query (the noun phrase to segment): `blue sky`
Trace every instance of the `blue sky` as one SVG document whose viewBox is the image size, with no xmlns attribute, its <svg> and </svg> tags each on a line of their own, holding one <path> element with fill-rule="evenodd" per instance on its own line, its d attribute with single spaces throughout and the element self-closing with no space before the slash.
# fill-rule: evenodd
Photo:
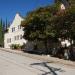
<svg viewBox="0 0 75 75">
<path fill-rule="evenodd" d="M 23 16 L 25 16 L 27 12 L 35 9 L 41 6 L 44 6 L 52 4 L 54 1 L 55 0 L 0 0 L 0 19 L 1 17 L 4 21 L 7 17 L 8 21 L 12 21 L 16 13 L 18 12 Z"/>
</svg>

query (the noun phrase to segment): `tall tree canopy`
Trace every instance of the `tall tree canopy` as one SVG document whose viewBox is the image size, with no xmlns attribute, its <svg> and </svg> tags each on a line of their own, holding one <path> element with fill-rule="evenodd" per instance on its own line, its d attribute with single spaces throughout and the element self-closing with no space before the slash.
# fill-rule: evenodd
<svg viewBox="0 0 75 75">
<path fill-rule="evenodd" d="M 69 8 L 65 10 L 61 11 L 59 11 L 59 7 L 60 3 L 57 3 L 52 6 L 49 6 L 37 9 L 36 10 L 29 13 L 28 14 L 25 18 L 24 21 L 23 20 L 21 24 L 24 28 L 24 38 L 30 41 L 32 40 L 32 41 L 36 40 L 40 40 L 44 41 L 46 49 L 47 47 L 47 41 L 50 40 L 54 40 L 54 42 L 58 41 L 58 38 L 61 38 L 61 40 L 63 36 L 64 39 L 70 38 L 68 39 L 74 40 L 75 38 L 75 12 L 69 10 L 72 10 L 72 8 Z"/>
<path fill-rule="evenodd" d="M 3 47 L 4 43 L 4 33 L 5 33 L 8 26 L 7 20 L 6 19 L 6 24 L 1 18 L 0 21 L 0 47 Z"/>
<path fill-rule="evenodd" d="M 3 23 L 2 18 L 0 21 L 0 46 L 3 46 L 4 42 L 4 34 Z"/>
<path fill-rule="evenodd" d="M 55 15 L 58 10 L 56 8 L 58 7 L 54 6 L 51 7 L 47 6 L 49 7 L 40 8 L 34 11 L 29 13 L 26 17 L 24 21 L 23 20 L 21 24 L 24 28 L 24 38 L 30 41 L 34 41 L 35 40 L 39 41 L 43 41 L 46 49 L 47 49 L 47 42 L 50 38 L 50 40 L 57 39 L 55 38 L 57 33 L 56 32 L 54 28 L 53 21 L 54 20 L 52 20 L 54 15 Z"/>
<path fill-rule="evenodd" d="M 54 8 L 57 8 L 54 6 L 52 7 L 50 7 L 40 8 L 35 11 L 32 12 L 28 14 L 24 21 L 23 21 L 21 25 L 25 27 L 24 29 L 25 33 L 24 36 L 26 37 L 24 38 L 29 40 L 36 39 L 48 39 L 46 38 L 50 36 L 51 37 L 55 37 L 56 32 L 53 30 L 53 25 L 51 24 L 52 18 L 50 18 L 54 16 L 52 15 L 55 15 L 58 10 Z"/>
</svg>

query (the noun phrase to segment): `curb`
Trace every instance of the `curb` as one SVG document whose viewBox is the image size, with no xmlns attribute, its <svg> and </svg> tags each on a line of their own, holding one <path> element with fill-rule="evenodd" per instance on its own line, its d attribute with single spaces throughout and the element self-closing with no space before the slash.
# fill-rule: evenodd
<svg viewBox="0 0 75 75">
<path fill-rule="evenodd" d="M 61 64 L 65 66 L 71 67 L 75 68 L 75 62 L 74 62 L 67 60 L 60 59 L 58 58 L 50 57 L 43 55 L 37 55 L 33 54 L 25 53 L 22 51 L 17 51 L 9 49 L 1 48 L 0 49 L 2 51 L 3 51 L 11 53 L 20 55 L 25 56 L 30 58 L 39 60 L 49 62 L 51 63 L 52 61 L 52 63 Z"/>
</svg>

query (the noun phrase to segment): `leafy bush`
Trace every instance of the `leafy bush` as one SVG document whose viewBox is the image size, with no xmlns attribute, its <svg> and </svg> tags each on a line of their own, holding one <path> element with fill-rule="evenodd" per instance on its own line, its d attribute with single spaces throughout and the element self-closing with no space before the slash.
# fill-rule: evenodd
<svg viewBox="0 0 75 75">
<path fill-rule="evenodd" d="M 21 45 L 19 44 L 13 44 L 9 47 L 12 49 L 21 49 Z"/>
</svg>

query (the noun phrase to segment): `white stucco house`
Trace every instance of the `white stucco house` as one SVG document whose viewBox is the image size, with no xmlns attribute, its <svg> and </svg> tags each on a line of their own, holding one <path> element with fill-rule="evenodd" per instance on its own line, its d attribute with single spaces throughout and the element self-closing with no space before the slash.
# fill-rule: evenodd
<svg viewBox="0 0 75 75">
<path fill-rule="evenodd" d="M 8 29 L 8 31 L 9 32 L 5 33 L 4 38 L 4 48 L 11 48 L 9 47 L 13 44 L 18 44 L 22 45 L 27 42 L 24 38 L 23 40 L 23 33 L 24 35 L 23 27 L 21 27 L 21 21 L 23 21 L 23 18 L 17 13 L 15 16 L 15 17 L 13 21 Z"/>
</svg>

